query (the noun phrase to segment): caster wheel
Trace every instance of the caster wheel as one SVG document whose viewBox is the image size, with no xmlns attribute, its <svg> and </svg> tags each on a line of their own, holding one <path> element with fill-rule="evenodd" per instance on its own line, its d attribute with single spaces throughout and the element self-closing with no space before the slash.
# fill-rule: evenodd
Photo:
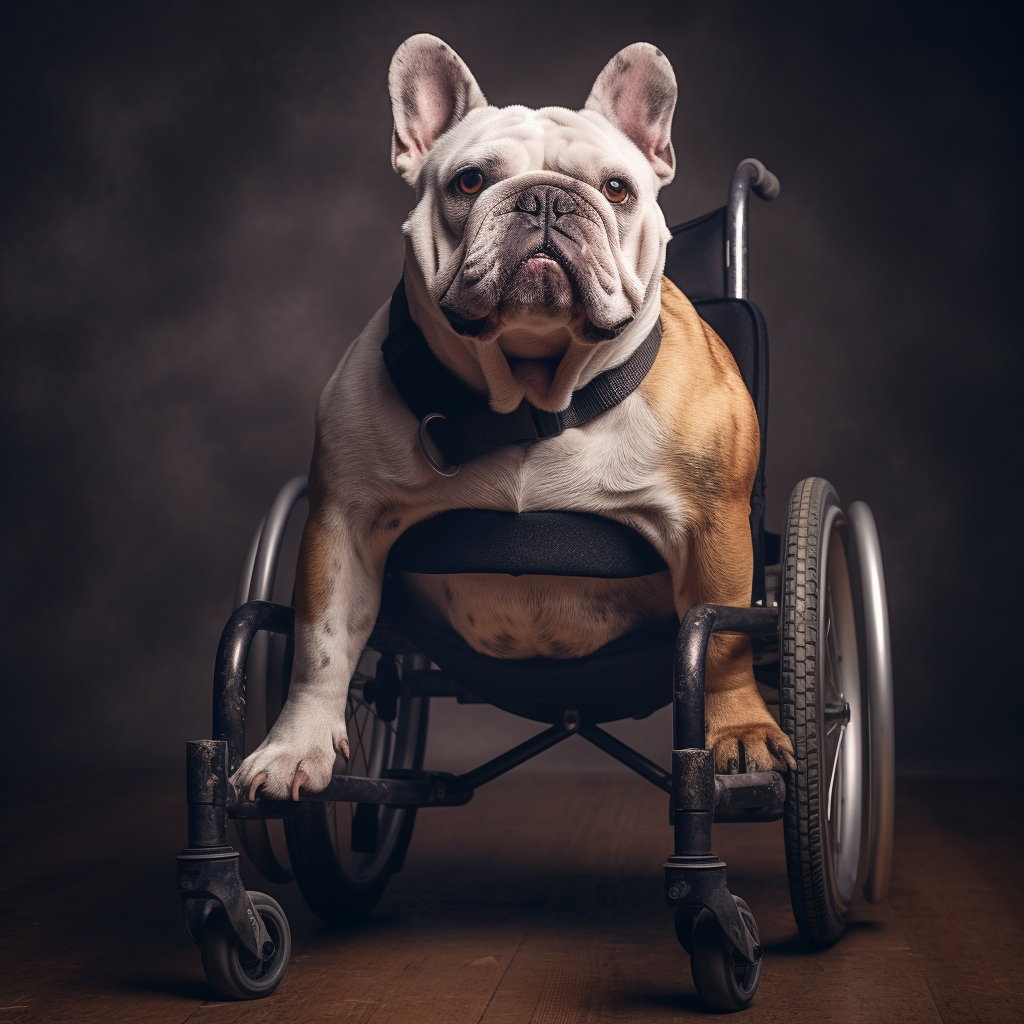
<svg viewBox="0 0 1024 1024">
<path fill-rule="evenodd" d="M 680 944 L 688 954 L 692 954 L 692 938 L 697 917 L 703 911 L 698 907 L 689 907 L 685 908 L 677 908 L 674 913 L 674 922 L 676 935 Z"/>
<path fill-rule="evenodd" d="M 280 983 L 289 962 L 291 950 L 290 929 L 284 911 L 274 899 L 262 893 L 250 891 L 248 894 L 275 947 L 273 955 L 264 961 L 258 960 L 239 942 L 223 907 L 219 904 L 210 912 L 202 931 L 201 952 L 204 971 L 210 984 L 221 994 L 241 1000 L 255 999 L 271 994 Z"/>
<path fill-rule="evenodd" d="M 735 955 L 732 944 L 722 931 L 715 916 L 705 909 L 698 915 L 691 938 L 691 973 L 698 993 L 715 1010 L 729 1012 L 745 1009 L 752 1001 L 760 980 L 761 962 L 751 965 L 740 962 Z M 747 904 L 742 899 L 733 896 L 741 916 L 756 944 L 759 940 L 756 924 Z"/>
</svg>

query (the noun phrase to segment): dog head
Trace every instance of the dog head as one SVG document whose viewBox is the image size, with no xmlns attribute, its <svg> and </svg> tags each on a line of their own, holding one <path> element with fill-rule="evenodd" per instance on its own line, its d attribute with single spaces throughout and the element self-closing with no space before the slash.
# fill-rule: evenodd
<svg viewBox="0 0 1024 1024">
<path fill-rule="evenodd" d="M 407 239 L 407 288 L 414 317 L 439 357 L 471 384 L 487 390 L 496 411 L 509 412 L 524 398 L 553 412 L 566 407 L 574 390 L 603 369 L 622 361 L 646 336 L 656 321 L 668 231 L 656 197 L 675 172 L 670 127 L 677 85 L 669 61 L 651 44 L 635 43 L 618 53 L 601 72 L 582 110 L 489 106 L 468 67 L 443 41 L 429 34 L 407 39 L 392 59 L 389 80 L 394 119 L 392 165 L 416 190 L 417 202 L 403 229 Z"/>
</svg>

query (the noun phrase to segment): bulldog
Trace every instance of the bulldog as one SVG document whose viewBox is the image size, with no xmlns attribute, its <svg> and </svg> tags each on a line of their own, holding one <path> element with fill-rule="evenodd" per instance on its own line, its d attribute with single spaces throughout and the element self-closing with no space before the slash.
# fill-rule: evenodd
<svg viewBox="0 0 1024 1024">
<path fill-rule="evenodd" d="M 583 656 L 632 630 L 680 618 L 698 602 L 749 607 L 753 564 L 748 504 L 760 452 L 756 412 L 730 351 L 662 272 L 669 234 L 657 197 L 676 170 L 670 128 L 678 90 L 669 60 L 651 44 L 637 42 L 618 53 L 600 73 L 582 110 L 490 106 L 466 65 L 443 41 L 426 33 L 409 38 L 395 53 L 388 76 L 393 112 L 392 163 L 417 196 L 405 225 L 404 294 L 381 307 L 342 358 L 318 402 L 307 519 L 297 569 L 295 654 L 288 700 L 269 734 L 232 777 L 237 790 L 281 799 L 326 787 L 338 752 L 349 755 L 345 716 L 348 685 L 378 616 L 387 553 L 404 530 L 427 517 L 451 509 L 575 510 L 618 519 L 643 534 L 664 558 L 668 570 L 632 580 L 466 574 L 443 576 L 406 574 L 401 584 L 423 613 L 455 630 L 478 652 L 508 658 Z M 511 414 L 526 402 L 540 414 L 564 411 L 587 384 L 632 360 L 660 329 L 660 347 L 638 386 L 610 409 L 544 440 L 508 444 L 450 467 L 394 384 L 381 352 L 399 300 L 443 369 L 498 413 Z M 707 742 L 719 772 L 795 767 L 790 742 L 773 719 L 755 686 L 749 638 L 715 634 L 709 650 L 706 675 Z"/>
</svg>

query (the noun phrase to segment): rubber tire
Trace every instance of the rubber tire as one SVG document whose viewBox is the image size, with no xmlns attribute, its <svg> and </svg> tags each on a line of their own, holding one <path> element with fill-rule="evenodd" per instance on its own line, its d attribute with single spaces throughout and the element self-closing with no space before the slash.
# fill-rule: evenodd
<svg viewBox="0 0 1024 1024">
<path fill-rule="evenodd" d="M 303 804 L 302 811 L 285 822 L 287 840 L 299 888 L 308 907 L 325 922 L 336 925 L 352 925 L 367 915 L 379 901 L 391 878 L 393 857 L 374 878 L 363 884 L 355 883 L 344 874 L 335 858 L 324 803 L 308 802 Z M 406 824 L 416 811 L 410 810 L 403 822 L 403 830 L 396 842 L 396 853 L 404 838 L 407 846 L 411 835 L 411 826 L 406 836 Z"/>
<path fill-rule="evenodd" d="M 747 1008 L 753 999 L 760 981 L 761 961 L 753 965 L 737 964 L 733 946 L 722 930 L 715 915 L 703 909 L 695 922 L 691 939 L 691 974 L 698 993 L 711 1008 L 721 1012 L 736 1012 Z M 755 920 L 747 904 L 740 897 L 733 896 L 741 915 L 753 936 L 755 944 L 759 944 L 759 937 Z"/>
<path fill-rule="evenodd" d="M 290 579 L 294 574 L 294 566 L 282 565 L 282 552 L 289 524 L 292 520 L 298 503 L 308 496 L 308 484 L 306 476 L 296 476 L 287 481 L 280 489 L 266 514 L 253 535 L 237 582 L 233 605 L 235 609 L 250 600 L 274 600 L 275 583 L 280 569 L 285 568 Z M 283 635 L 260 632 L 253 639 L 246 665 L 246 750 L 251 754 L 265 737 L 283 702 L 283 664 L 289 660 L 285 649 L 294 642 Z M 293 880 L 294 875 L 287 857 L 282 857 L 281 844 L 274 841 L 283 829 L 280 821 L 271 819 L 234 819 L 234 825 L 241 847 L 266 880 L 282 885 Z M 279 586 L 279 599 L 284 597 Z"/>
<path fill-rule="evenodd" d="M 275 991 L 282 979 L 290 959 L 292 946 L 290 928 L 284 911 L 272 897 L 255 891 L 248 891 L 249 896 L 276 947 L 267 973 L 259 978 L 252 977 L 246 969 L 245 960 L 251 960 L 251 955 L 239 941 L 222 905 L 218 903 L 208 916 L 204 924 L 201 940 L 201 955 L 204 971 L 209 982 L 219 993 L 241 1001 L 265 997 Z"/>
<path fill-rule="evenodd" d="M 688 954 L 692 954 L 692 938 L 696 919 L 702 911 L 700 907 L 689 907 L 685 908 L 677 908 L 674 912 L 674 926 L 677 939 L 682 947 Z"/>
<path fill-rule="evenodd" d="M 793 744 L 798 769 L 787 773 L 787 797 L 784 812 L 784 836 L 792 909 L 800 933 L 815 946 L 832 945 L 846 929 L 845 911 L 836 905 L 827 868 L 827 841 L 823 833 L 825 793 L 820 793 L 819 779 L 818 708 L 816 667 L 821 529 L 831 508 L 840 508 L 838 494 L 824 478 L 809 477 L 798 483 L 791 496 L 783 551 L 781 641 L 780 725 Z"/>
<path fill-rule="evenodd" d="M 303 802 L 299 813 L 285 820 L 285 831 L 296 881 L 306 903 L 314 913 L 329 924 L 345 926 L 357 923 L 374 908 L 382 896 L 393 873 L 401 869 L 410 843 L 416 818 L 416 808 L 406 809 L 391 855 L 376 876 L 363 883 L 358 883 L 347 877 L 336 860 L 329 830 L 325 804 L 320 802 Z M 421 698 L 424 702 L 417 735 L 412 768 L 416 770 L 422 769 L 429 716 L 426 698 Z"/>
</svg>

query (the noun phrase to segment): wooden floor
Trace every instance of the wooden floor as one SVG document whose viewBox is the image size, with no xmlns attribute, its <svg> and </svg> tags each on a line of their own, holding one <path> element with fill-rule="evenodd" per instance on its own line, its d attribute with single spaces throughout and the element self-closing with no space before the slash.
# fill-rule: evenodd
<svg viewBox="0 0 1024 1024">
<path fill-rule="evenodd" d="M 671 848 L 664 795 L 626 775 L 546 775 L 519 773 L 489 785 L 465 808 L 422 811 L 406 866 L 367 925 L 355 932 L 328 929 L 305 909 L 296 887 L 267 885 L 249 868 L 246 884 L 274 894 L 290 915 L 294 937 L 293 961 L 278 992 L 268 1000 L 242 1004 L 220 1001 L 204 981 L 198 953 L 183 931 L 174 878 L 174 856 L 184 839 L 183 786 L 179 778 L 126 776 L 79 784 L 69 798 L 41 786 L 22 788 L 5 809 L 2 854 L 0 1022 L 291 1022 L 558 1024 L 689 1020 L 704 1017 L 663 901 L 660 865 Z M 891 899 L 880 907 L 857 902 L 848 935 L 828 951 L 812 952 L 799 939 L 790 913 L 780 825 L 716 826 L 715 849 L 729 863 L 730 888 L 750 902 L 766 949 L 760 992 L 742 1020 L 753 1022 L 995 1022 L 1024 1020 L 1021 855 L 1024 809 L 1019 789 L 917 782 L 900 785 L 896 860 Z"/>
</svg>

